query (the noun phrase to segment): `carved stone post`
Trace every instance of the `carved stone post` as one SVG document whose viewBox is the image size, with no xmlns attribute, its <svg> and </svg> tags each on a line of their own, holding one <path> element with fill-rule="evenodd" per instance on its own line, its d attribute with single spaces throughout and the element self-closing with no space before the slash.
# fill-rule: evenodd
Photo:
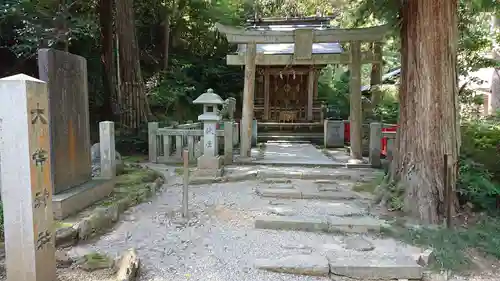
<svg viewBox="0 0 500 281">
<path fill-rule="evenodd" d="M 0 106 L 0 129 L 1 133 L 0 148 L 0 159 L 1 165 L 0 178 L 3 203 L 7 280 L 18 281 L 56 281 L 55 240 L 52 205 L 53 182 L 52 178 L 50 134 L 49 103 L 46 83 L 40 80 L 22 74 L 0 79 L 0 95 L 2 99 Z"/>
<path fill-rule="evenodd" d="M 380 157 L 381 153 L 381 146 L 382 128 L 382 124 L 380 123 L 372 123 L 370 124 L 369 157 L 370 163 L 372 167 L 376 167 L 377 168 L 381 166 L 381 161 Z"/>
</svg>

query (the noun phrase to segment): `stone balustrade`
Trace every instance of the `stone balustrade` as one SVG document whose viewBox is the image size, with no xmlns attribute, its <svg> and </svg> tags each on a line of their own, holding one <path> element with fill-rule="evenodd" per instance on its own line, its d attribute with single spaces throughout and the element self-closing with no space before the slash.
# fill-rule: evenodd
<svg viewBox="0 0 500 281">
<path fill-rule="evenodd" d="M 182 149 L 187 148 L 189 152 L 189 162 L 196 163 L 196 160 L 202 155 L 204 150 L 203 143 L 203 122 L 181 124 L 176 126 L 172 126 L 160 128 L 158 122 L 151 122 L 148 124 L 149 146 L 149 161 L 155 163 L 182 163 Z M 218 150 L 224 150 L 224 162 L 228 164 L 232 163 L 233 148 L 239 145 L 239 124 L 231 121 L 219 122 L 219 126 L 223 126 L 225 128 L 216 130 L 216 134 L 219 140 L 218 145 Z"/>
</svg>

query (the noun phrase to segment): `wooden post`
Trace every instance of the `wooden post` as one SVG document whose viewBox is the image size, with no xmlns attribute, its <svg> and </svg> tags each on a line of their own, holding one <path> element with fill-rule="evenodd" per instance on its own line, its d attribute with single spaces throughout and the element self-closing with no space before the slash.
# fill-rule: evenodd
<svg viewBox="0 0 500 281">
<path fill-rule="evenodd" d="M 159 123 L 157 122 L 149 122 L 148 125 L 148 147 L 149 161 L 153 163 L 157 163 L 157 155 L 158 157 L 157 150 L 157 131 L 159 127 Z"/>
<path fill-rule="evenodd" d="M 444 154 L 444 175 L 443 173 L 444 180 L 444 184 L 446 211 L 446 222 L 447 228 L 451 228 L 452 226 L 452 206 L 453 204 L 452 187 L 450 183 L 449 176 L 449 170 L 450 172 L 449 165 L 449 156 L 448 154 Z"/>
<path fill-rule="evenodd" d="M 308 94 L 307 105 L 307 118 L 308 122 L 313 120 L 313 100 L 314 94 L 315 74 L 315 70 L 314 68 L 310 68 L 308 76 L 308 89 L 307 96 Z"/>
<path fill-rule="evenodd" d="M 188 193 L 189 173 L 189 151 L 185 148 L 183 151 L 183 166 L 184 170 L 183 179 L 182 210 L 182 215 L 184 218 L 188 218 Z"/>
<path fill-rule="evenodd" d="M 356 162 L 362 161 L 362 112 L 361 89 L 361 50 L 359 41 L 355 41 L 350 44 L 351 53 L 350 76 L 350 153 L 351 161 Z"/>
<path fill-rule="evenodd" d="M 245 79 L 244 84 L 243 103 L 241 125 L 240 132 L 241 130 L 241 136 L 240 155 L 243 157 L 250 157 L 251 148 L 252 126 L 253 115 L 254 107 L 254 90 L 255 86 L 256 44 L 254 43 L 247 44 L 245 62 Z"/>
<path fill-rule="evenodd" d="M 0 106 L 0 127 L 1 135 L 0 160 L 1 166 L 0 177 L 3 206 L 7 280 L 14 281 L 56 281 L 55 237 L 52 204 L 53 185 L 51 159 L 50 129 L 51 123 L 49 119 L 50 113 L 47 86 L 43 81 L 22 74 L 0 79 L 0 95 L 2 99 Z"/>
<path fill-rule="evenodd" d="M 269 118 L 269 100 L 270 76 L 269 72 L 267 68 L 265 68 L 264 71 L 264 120 L 266 120 L 266 122 Z"/>
</svg>

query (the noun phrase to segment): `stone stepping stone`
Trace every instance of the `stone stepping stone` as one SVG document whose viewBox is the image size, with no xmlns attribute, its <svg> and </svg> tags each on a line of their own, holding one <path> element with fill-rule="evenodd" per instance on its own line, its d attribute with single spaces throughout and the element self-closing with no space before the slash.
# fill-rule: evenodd
<svg viewBox="0 0 500 281">
<path fill-rule="evenodd" d="M 262 189 L 257 189 L 257 194 L 258 194 L 263 197 L 264 197 L 284 198 L 289 199 L 300 199 L 302 198 L 302 194 L 299 190 L 293 189 L 285 189 L 265 188 L 260 188 Z"/>
<path fill-rule="evenodd" d="M 343 189 L 338 186 L 320 186 L 319 188 L 318 186 L 318 191 L 334 191 L 338 192 L 342 190 Z"/>
<path fill-rule="evenodd" d="M 349 237 L 344 240 L 345 245 L 344 246 L 345 249 L 359 251 L 371 251 L 375 249 L 375 247 L 373 243 L 367 240 L 362 237 L 357 236 L 355 237 Z"/>
<path fill-rule="evenodd" d="M 424 269 L 413 260 L 404 256 L 388 260 L 364 260 L 363 258 L 355 257 L 351 259 L 338 259 L 336 254 L 332 253 L 326 255 L 329 261 L 331 274 L 362 280 L 386 280 L 401 279 L 418 280 L 422 279 Z"/>
<path fill-rule="evenodd" d="M 302 191 L 295 189 L 271 188 L 260 188 L 256 190 L 258 194 L 263 197 L 285 198 L 292 199 L 307 199 L 330 200 L 352 200 L 360 197 L 354 193 L 350 192 L 340 192 L 326 191 L 322 192 L 308 191 Z"/>
<path fill-rule="evenodd" d="M 268 186 L 268 188 L 277 189 L 295 189 L 295 186 L 291 184 L 272 184 Z"/>
<path fill-rule="evenodd" d="M 285 217 L 281 216 L 260 216 L 255 219 L 255 228 L 260 229 L 290 230 L 314 232 L 347 233 L 356 233 L 379 232 L 382 226 L 386 226 L 384 221 L 369 217 L 352 217 L 318 218 L 302 216 L 289 216 Z"/>
<path fill-rule="evenodd" d="M 269 184 L 274 184 L 278 183 L 285 184 L 290 184 L 292 181 L 290 179 L 284 178 L 266 178 L 268 179 L 264 179 L 263 182 Z"/>
<path fill-rule="evenodd" d="M 255 268 L 281 273 L 285 273 L 301 275 L 320 276 L 328 276 L 330 271 L 329 264 L 327 258 L 319 255 L 293 255 L 277 259 L 259 259 L 255 261 Z"/>
<path fill-rule="evenodd" d="M 284 217 L 276 216 L 262 216 L 255 219 L 255 228 L 260 229 L 288 230 L 292 230 L 314 232 L 324 232 L 328 231 L 328 225 L 327 221 L 318 218 L 314 218 L 299 216 Z"/>
<path fill-rule="evenodd" d="M 385 221 L 375 218 L 367 216 L 362 217 L 328 217 L 328 232 L 355 233 L 380 232 L 381 228 L 388 226 Z"/>
<path fill-rule="evenodd" d="M 277 206 L 272 206 L 267 208 L 269 213 L 281 216 L 292 216 L 296 215 L 296 212 L 292 209 L 287 207 Z"/>
<path fill-rule="evenodd" d="M 311 199 L 332 200 L 351 200 L 359 198 L 355 193 L 349 192 L 345 192 L 325 191 L 321 191 L 319 192 L 302 192 L 302 199 Z"/>
</svg>

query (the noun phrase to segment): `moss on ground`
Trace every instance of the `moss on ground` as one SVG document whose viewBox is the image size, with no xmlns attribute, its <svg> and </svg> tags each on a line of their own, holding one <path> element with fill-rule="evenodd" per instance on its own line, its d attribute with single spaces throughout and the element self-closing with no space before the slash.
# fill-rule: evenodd
<svg viewBox="0 0 500 281">
<path fill-rule="evenodd" d="M 116 177 L 114 190 L 109 196 L 102 200 L 95 203 L 79 213 L 62 221 L 55 221 L 56 228 L 63 228 L 74 225 L 77 222 L 84 217 L 91 215 L 94 210 L 98 208 L 107 207 L 117 204 L 122 200 L 128 202 L 121 205 L 126 205 L 129 207 L 143 202 L 149 198 L 154 191 L 149 184 L 155 181 L 159 177 L 164 177 L 160 173 L 150 169 L 131 167 L 125 167 L 123 174 Z"/>
<path fill-rule="evenodd" d="M 476 223 L 467 227 L 458 227 L 453 229 L 439 228 L 434 229 L 422 227 L 423 228 L 408 228 L 401 225 L 395 224 L 390 227 L 383 230 L 384 234 L 417 246 L 430 248 L 434 249 L 436 263 L 433 265 L 434 269 L 445 269 L 458 272 L 475 269 L 478 262 L 471 257 L 471 252 L 477 253 L 487 258 L 500 259 L 500 218 L 483 215 Z"/>
<path fill-rule="evenodd" d="M 356 192 L 363 192 L 370 193 L 374 194 L 377 187 L 383 182 L 384 178 L 384 174 L 380 173 L 374 180 L 367 182 L 357 182 L 355 186 L 351 189 Z"/>
</svg>

